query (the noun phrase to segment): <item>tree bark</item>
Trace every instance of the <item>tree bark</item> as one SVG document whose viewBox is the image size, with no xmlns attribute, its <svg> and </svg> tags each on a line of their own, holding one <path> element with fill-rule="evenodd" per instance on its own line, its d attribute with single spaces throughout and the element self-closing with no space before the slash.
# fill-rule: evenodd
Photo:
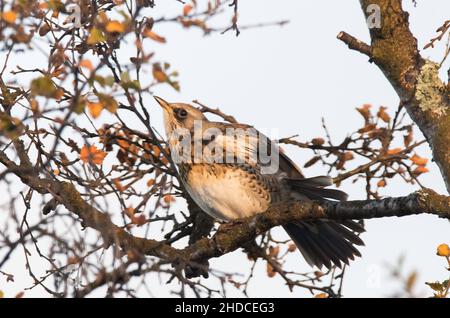
<svg viewBox="0 0 450 318">
<path fill-rule="evenodd" d="M 356 39 L 344 32 L 339 33 L 338 38 L 348 45 L 352 49 L 356 50 L 370 57 L 371 61 L 377 65 L 392 85 L 411 118 L 418 126 L 426 138 L 433 152 L 433 158 L 438 166 L 443 177 L 448 191 L 450 194 L 450 86 L 445 85 L 438 76 L 439 67 L 437 63 L 423 58 L 420 54 L 416 40 L 409 28 L 409 14 L 402 9 L 402 0 L 360 0 L 361 6 L 367 20 L 371 12 L 367 11 L 368 5 L 378 5 L 381 11 L 381 28 L 369 28 L 371 40 L 370 46 Z"/>
</svg>

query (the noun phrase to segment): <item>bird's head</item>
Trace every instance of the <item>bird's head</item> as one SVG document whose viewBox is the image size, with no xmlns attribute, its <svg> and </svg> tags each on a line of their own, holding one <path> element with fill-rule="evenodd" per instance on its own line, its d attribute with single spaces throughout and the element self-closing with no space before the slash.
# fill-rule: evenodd
<svg viewBox="0 0 450 318">
<path fill-rule="evenodd" d="M 188 104 L 182 103 L 170 103 L 159 97 L 153 96 L 158 103 L 163 109 L 165 130 L 167 135 L 173 134 L 174 130 L 181 129 L 186 129 L 192 131 L 194 127 L 196 121 L 207 121 L 207 119 L 202 112 L 198 109 Z"/>
</svg>

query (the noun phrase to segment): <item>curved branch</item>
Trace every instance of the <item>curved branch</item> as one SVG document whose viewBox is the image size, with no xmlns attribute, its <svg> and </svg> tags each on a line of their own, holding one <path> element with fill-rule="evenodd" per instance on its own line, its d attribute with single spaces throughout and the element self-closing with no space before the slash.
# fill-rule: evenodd
<svg viewBox="0 0 450 318">
<path fill-rule="evenodd" d="M 184 267 L 188 265 L 204 266 L 204 262 L 211 258 L 218 257 L 236 250 L 263 233 L 274 227 L 298 220 L 325 219 L 365 219 L 398 216 L 396 217 L 426 213 L 450 219 L 450 197 L 440 195 L 429 189 L 419 191 L 404 197 L 388 198 L 381 200 L 373 200 L 321 203 L 296 201 L 278 205 L 271 207 L 267 212 L 259 214 L 255 217 L 238 220 L 232 223 L 221 225 L 212 238 L 205 237 L 183 249 L 177 249 L 167 244 L 155 240 L 136 237 L 111 222 L 108 216 L 86 203 L 74 186 L 68 183 L 62 183 L 57 191 L 58 199 L 68 210 L 78 215 L 83 221 L 83 225 L 98 230 L 102 235 L 106 243 L 115 243 L 125 249 L 131 249 L 142 254 L 158 257 L 171 263 Z"/>
<path fill-rule="evenodd" d="M 440 217 L 450 219 L 450 197 L 437 194 L 433 190 L 425 189 L 404 197 L 388 198 L 381 200 L 369 200 L 319 203 L 313 202 L 303 202 L 297 201 L 273 206 L 269 210 L 254 217 L 239 220 L 232 223 L 222 225 L 214 236 L 210 239 L 205 238 L 193 245 L 185 249 L 193 260 L 206 259 L 217 257 L 235 250 L 250 240 L 276 226 L 299 220 L 324 219 L 334 219 L 338 220 L 353 219 L 366 219 L 397 216 L 403 216 L 427 213 L 436 215 Z"/>
<path fill-rule="evenodd" d="M 73 184 L 55 180 L 43 179 L 29 173 L 29 169 L 10 160 L 4 153 L 0 151 L 0 162 L 20 178 L 26 184 L 40 193 L 51 193 L 56 201 L 81 219 L 83 226 L 97 230 L 102 236 L 106 246 L 113 243 L 127 250 L 131 250 L 145 255 L 154 256 L 181 267 L 192 266 L 205 266 L 205 261 L 214 257 L 218 257 L 238 249 L 273 227 L 299 220 L 324 219 L 363 219 L 410 215 L 427 213 L 450 219 L 450 197 L 438 194 L 431 190 L 427 189 L 419 191 L 404 197 L 388 198 L 381 200 L 368 200 L 341 202 L 327 202 L 323 203 L 294 201 L 272 206 L 269 210 L 254 217 L 241 219 L 234 222 L 221 225 L 216 233 L 210 238 L 204 237 L 183 249 L 177 249 L 164 242 L 134 236 L 125 229 L 114 224 L 108 215 L 100 211 L 84 200 L 79 192 Z"/>
</svg>

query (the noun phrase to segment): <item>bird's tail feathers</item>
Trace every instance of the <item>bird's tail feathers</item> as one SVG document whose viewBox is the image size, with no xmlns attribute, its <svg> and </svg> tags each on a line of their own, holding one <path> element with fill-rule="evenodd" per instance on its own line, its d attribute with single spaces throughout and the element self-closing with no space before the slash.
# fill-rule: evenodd
<svg viewBox="0 0 450 318">
<path fill-rule="evenodd" d="M 325 176 L 316 176 L 318 177 L 306 178 L 288 178 L 286 179 L 288 183 L 294 191 L 312 200 L 316 200 L 323 201 L 321 200 L 331 199 L 341 201 L 345 201 L 348 199 L 348 195 L 344 192 L 340 190 L 334 189 L 326 189 L 324 188 L 333 184 L 332 178 Z"/>
<path fill-rule="evenodd" d="M 284 228 L 293 240 L 308 263 L 319 268 L 323 266 L 330 268 L 334 265 L 341 267 L 342 263 L 347 264 L 357 256 L 361 256 L 360 252 L 353 245 L 364 245 L 363 241 L 358 237 L 359 233 L 364 232 L 364 227 L 360 224 L 351 220 L 343 220 L 338 222 L 333 220 L 315 220 L 313 221 L 305 221 L 293 222 L 285 225 Z M 325 176 L 319 176 L 310 178 L 288 178 L 286 179 L 292 190 L 297 196 L 311 200 L 322 201 L 330 200 L 346 201 L 348 196 L 345 192 L 338 190 L 324 188 L 333 184 L 332 178 Z"/>
</svg>

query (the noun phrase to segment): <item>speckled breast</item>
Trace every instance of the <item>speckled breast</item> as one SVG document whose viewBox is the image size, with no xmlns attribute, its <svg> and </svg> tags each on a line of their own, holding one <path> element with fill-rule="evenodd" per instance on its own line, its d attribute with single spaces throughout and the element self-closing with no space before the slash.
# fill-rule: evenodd
<svg viewBox="0 0 450 318">
<path fill-rule="evenodd" d="M 181 179 L 192 198 L 205 212 L 220 220 L 227 221 L 239 218 L 252 216 L 265 211 L 269 207 L 271 203 L 281 200 L 281 188 L 279 177 L 275 175 L 261 175 L 257 167 L 244 164 L 193 164 L 183 163 L 178 166 Z"/>
</svg>

